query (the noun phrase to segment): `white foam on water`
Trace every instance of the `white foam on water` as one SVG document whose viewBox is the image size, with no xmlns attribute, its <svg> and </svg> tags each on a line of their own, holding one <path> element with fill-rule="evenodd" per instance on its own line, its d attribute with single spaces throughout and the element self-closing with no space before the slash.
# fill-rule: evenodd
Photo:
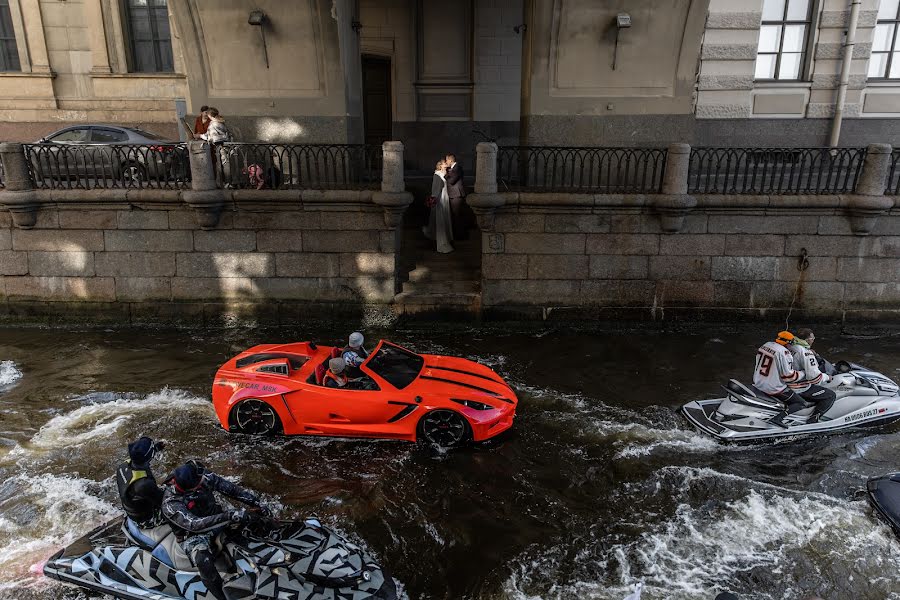
<svg viewBox="0 0 900 600">
<path fill-rule="evenodd" d="M 542 558 L 520 566 L 504 585 L 508 598 L 520 600 L 579 598 L 592 599 L 621 599 L 635 582 L 645 582 L 643 600 L 691 600 L 711 597 L 746 579 L 748 571 L 760 567 L 765 573 L 784 574 L 784 585 L 778 590 L 760 590 L 752 597 L 779 599 L 802 597 L 810 590 L 790 589 L 791 578 L 787 572 L 801 554 L 804 564 L 814 563 L 823 578 L 830 579 L 832 565 L 841 564 L 841 570 L 872 581 L 886 573 L 896 573 L 900 567 L 900 547 L 888 528 L 873 522 L 862 502 L 852 502 L 817 493 L 790 490 L 707 469 L 668 467 L 658 471 L 663 481 L 681 477 L 680 485 L 662 484 L 661 493 L 672 493 L 680 502 L 672 516 L 628 543 L 605 546 L 602 539 L 576 540 L 581 544 L 594 545 L 587 559 L 603 575 L 600 581 L 555 582 L 537 596 L 531 588 L 546 578 L 555 579 L 559 557 L 564 556 L 570 544 L 561 544 L 545 551 Z M 708 486 L 710 478 L 747 487 L 746 495 L 727 503 L 693 505 L 685 500 L 692 483 Z"/>
<path fill-rule="evenodd" d="M 136 416 L 148 412 L 171 412 L 188 410 L 208 413 L 210 425 L 216 421 L 210 401 L 191 394 L 183 390 L 172 390 L 164 388 L 143 398 L 136 398 L 120 396 L 111 401 L 86 405 L 69 412 L 53 417 L 29 441 L 27 450 L 19 446 L 12 451 L 10 455 L 17 455 L 27 451 L 44 451 L 80 445 L 112 435 L 124 424 Z"/>
<path fill-rule="evenodd" d="M 21 379 L 23 375 L 14 362 L 10 360 L 0 361 L 0 387 L 11 385 Z"/>
<path fill-rule="evenodd" d="M 12 499 L 18 505 L 27 504 L 30 509 L 27 514 L 19 517 L 3 518 L 0 522 L 0 587 L 14 585 L 24 581 L 35 583 L 37 578 L 32 567 L 45 561 L 52 553 L 69 544 L 98 525 L 120 514 L 120 509 L 96 495 L 102 484 L 75 476 L 46 474 L 35 475 L 17 474 L 5 483 L 16 488 L 16 493 Z M 4 503 L 0 503 L 0 511 L 5 512 Z"/>
</svg>

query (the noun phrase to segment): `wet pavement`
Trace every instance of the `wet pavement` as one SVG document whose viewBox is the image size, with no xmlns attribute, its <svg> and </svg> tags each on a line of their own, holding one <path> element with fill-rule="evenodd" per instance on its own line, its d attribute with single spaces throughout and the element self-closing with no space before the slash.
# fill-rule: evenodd
<svg viewBox="0 0 900 600">
<path fill-rule="evenodd" d="M 644 599 L 710 599 L 727 589 L 743 598 L 793 599 L 816 593 L 828 599 L 900 599 L 900 544 L 864 501 L 852 495 L 869 476 L 900 469 L 900 427 L 764 444 L 725 446 L 691 430 L 676 410 L 689 399 L 714 397 L 728 377 L 750 375 L 757 346 L 772 332 L 761 326 L 607 327 L 590 330 L 447 326 L 366 333 L 370 341 L 380 334 L 416 350 L 470 357 L 492 366 L 512 384 L 521 399 L 513 432 L 479 447 L 444 453 L 402 442 L 291 438 L 258 439 L 226 434 L 218 425 L 209 402 L 211 378 L 220 363 L 254 343 L 309 340 L 337 344 L 335 333 L 323 329 L 213 331 L 0 329 L 0 598 L 76 599 L 81 593 L 32 573 L 53 551 L 118 513 L 113 473 L 129 441 L 144 433 L 169 443 L 156 472 L 161 475 L 190 456 L 260 492 L 286 516 L 315 514 L 367 546 L 403 585 L 412 599 L 622 599 L 639 580 L 645 583 Z M 900 337 L 842 335 L 835 329 L 819 328 L 816 346 L 826 357 L 856 360 L 897 380 L 900 375 Z"/>
</svg>

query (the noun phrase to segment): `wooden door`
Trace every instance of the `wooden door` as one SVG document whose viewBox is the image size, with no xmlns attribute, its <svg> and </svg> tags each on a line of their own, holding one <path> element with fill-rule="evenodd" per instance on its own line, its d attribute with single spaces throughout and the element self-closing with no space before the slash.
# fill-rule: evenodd
<svg viewBox="0 0 900 600">
<path fill-rule="evenodd" d="M 362 56 L 364 136 L 366 144 L 380 145 L 385 141 L 390 141 L 392 133 L 391 63 L 390 58 L 372 56 Z"/>
</svg>

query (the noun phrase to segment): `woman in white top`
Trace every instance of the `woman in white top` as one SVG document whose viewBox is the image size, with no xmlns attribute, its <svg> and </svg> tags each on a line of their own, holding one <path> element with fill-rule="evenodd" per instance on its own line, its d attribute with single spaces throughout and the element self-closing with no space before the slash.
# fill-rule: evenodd
<svg viewBox="0 0 900 600">
<path fill-rule="evenodd" d="M 445 178 L 446 174 L 446 163 L 442 160 L 437 163 L 433 179 L 431 195 L 436 201 L 430 210 L 429 222 L 427 226 L 423 228 L 423 232 L 428 239 L 437 242 L 437 252 L 448 253 L 454 250 L 451 244 L 453 237 L 450 204 Z"/>
</svg>

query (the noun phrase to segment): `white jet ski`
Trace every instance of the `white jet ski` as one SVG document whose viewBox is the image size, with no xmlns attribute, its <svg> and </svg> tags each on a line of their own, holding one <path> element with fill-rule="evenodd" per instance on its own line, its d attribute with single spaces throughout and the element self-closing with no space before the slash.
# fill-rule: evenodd
<svg viewBox="0 0 900 600">
<path fill-rule="evenodd" d="M 808 434 L 829 433 L 850 428 L 881 426 L 900 419 L 900 397 L 898 384 L 884 375 L 855 364 L 839 361 L 834 365 L 832 379 L 826 386 L 836 393 L 837 398 L 833 405 L 818 421 L 808 422 L 814 410 L 814 403 L 784 418 L 784 427 L 771 423 L 772 419 L 784 410 L 784 403 L 752 387 L 732 379 L 723 387 L 727 395 L 720 398 L 689 402 L 682 407 L 682 412 L 696 428 L 723 441 L 753 441 Z"/>
</svg>

